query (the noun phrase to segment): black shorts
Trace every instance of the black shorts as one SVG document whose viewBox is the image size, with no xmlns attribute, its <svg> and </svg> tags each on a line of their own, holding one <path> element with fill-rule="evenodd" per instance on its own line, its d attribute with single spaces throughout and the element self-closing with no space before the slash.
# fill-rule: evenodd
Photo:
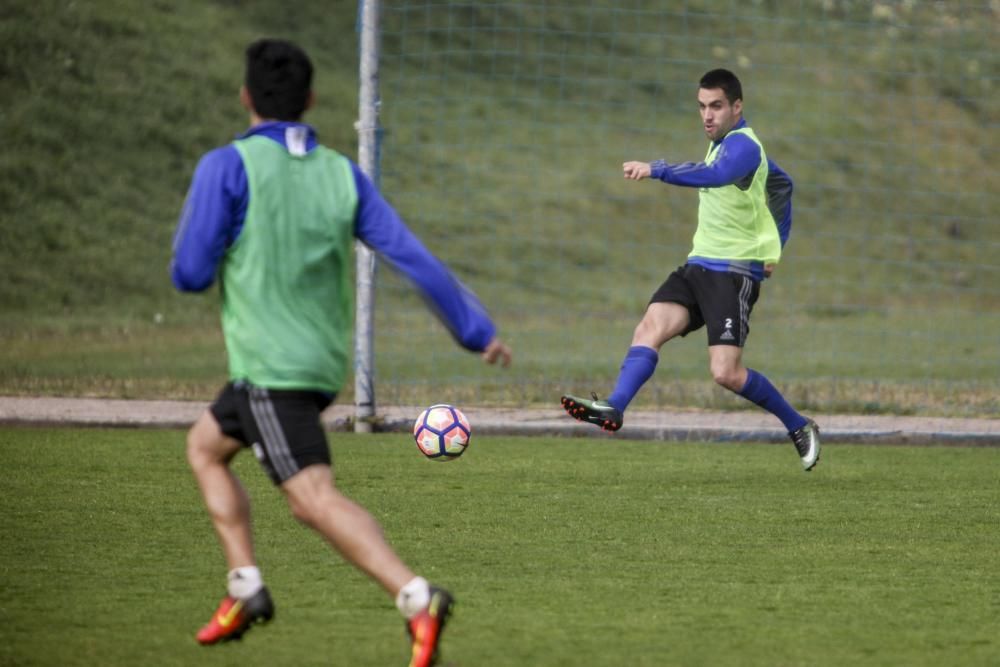
<svg viewBox="0 0 1000 667">
<path fill-rule="evenodd" d="M 703 326 L 707 327 L 708 345 L 728 345 L 744 347 L 749 331 L 749 316 L 759 295 L 760 283 L 748 277 L 735 273 L 710 270 L 696 264 L 687 264 L 674 271 L 652 296 L 650 303 L 672 302 L 686 307 L 690 315 L 690 324 L 681 335 L 685 336 Z"/>
<path fill-rule="evenodd" d="M 330 465 L 331 461 L 328 444 L 320 416 L 322 412 L 333 400 L 333 396 L 321 392 L 304 390 L 280 390 L 257 387 L 244 382 L 230 382 L 225 386 L 209 409 L 219 424 L 223 433 L 251 447 L 264 470 L 276 485 L 280 485 L 305 467 L 319 463 Z"/>
</svg>

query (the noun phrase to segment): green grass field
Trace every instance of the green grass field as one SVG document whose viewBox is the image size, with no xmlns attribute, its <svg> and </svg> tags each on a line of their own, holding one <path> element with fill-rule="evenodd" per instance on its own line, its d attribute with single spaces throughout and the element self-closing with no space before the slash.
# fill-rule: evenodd
<svg viewBox="0 0 1000 667">
<path fill-rule="evenodd" d="M 331 434 L 340 487 L 378 516 L 396 549 L 422 574 L 455 590 L 460 602 L 446 637 L 444 664 L 456 667 L 514 666 L 639 665 L 995 665 L 1000 657 L 1000 575 L 997 570 L 1000 449 L 990 448 L 829 446 L 816 473 L 804 475 L 791 448 L 768 445 L 674 445 L 601 439 L 476 438 L 464 459 L 444 466 L 424 461 L 405 435 L 360 436 Z M 0 430 L 0 452 L 5 478 L 0 490 L 0 664 L 9 665 L 403 665 L 407 657 L 403 626 L 390 600 L 293 520 L 249 454 L 235 464 L 254 501 L 259 561 L 278 604 L 278 618 L 237 644 L 201 649 L 192 638 L 223 593 L 224 563 L 184 461 L 182 431 L 7 428 Z"/>
</svg>

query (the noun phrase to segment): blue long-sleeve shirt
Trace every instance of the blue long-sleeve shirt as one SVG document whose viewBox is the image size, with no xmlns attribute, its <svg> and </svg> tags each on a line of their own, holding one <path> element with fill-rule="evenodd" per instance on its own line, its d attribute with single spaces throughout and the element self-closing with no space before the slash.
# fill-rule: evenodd
<svg viewBox="0 0 1000 667">
<path fill-rule="evenodd" d="M 358 196 L 354 236 L 370 247 L 412 281 L 459 344 L 473 351 L 482 351 L 495 336 L 495 325 L 476 296 L 450 273 L 447 267 L 427 249 L 410 230 L 355 163 L 351 162 Z M 181 291 L 202 291 L 213 285 L 225 252 L 239 237 L 245 220 L 250 196 L 246 172 L 240 154 L 233 145 L 226 145 L 206 153 L 196 168 L 175 235 L 170 273 L 174 286 Z M 300 125 L 306 128 L 305 151 L 312 151 L 317 145 L 315 131 L 307 125 L 287 122 L 268 122 L 252 128 L 242 136 L 260 135 L 265 136 L 285 146 L 286 127 Z"/>
<path fill-rule="evenodd" d="M 651 163 L 651 177 L 673 185 L 697 188 L 716 188 L 751 180 L 760 163 L 760 146 L 744 134 L 731 132 L 713 144 L 717 146 L 721 143 L 716 158 L 711 164 L 690 162 L 671 164 L 659 159 Z M 777 225 L 782 246 L 788 241 L 792 222 L 792 198 L 793 184 L 788 174 L 769 158 L 768 163 L 769 172 L 766 187 L 769 209 Z M 746 119 L 741 119 L 732 129 L 739 129 L 746 126 Z"/>
</svg>

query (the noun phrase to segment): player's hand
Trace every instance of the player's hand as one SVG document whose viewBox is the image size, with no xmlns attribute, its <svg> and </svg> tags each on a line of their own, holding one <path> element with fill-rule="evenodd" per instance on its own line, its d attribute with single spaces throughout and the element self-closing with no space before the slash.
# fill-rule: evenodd
<svg viewBox="0 0 1000 667">
<path fill-rule="evenodd" d="M 775 267 L 776 269 L 776 264 L 766 264 L 763 269 L 765 278 L 769 278 L 773 274 Z"/>
<path fill-rule="evenodd" d="M 623 162 L 623 166 L 624 178 L 631 180 L 641 180 L 650 177 L 651 173 L 651 165 L 648 163 L 636 161 Z"/>
<path fill-rule="evenodd" d="M 481 353 L 482 359 L 489 364 L 495 364 L 499 359 L 501 366 L 506 367 L 510 365 L 512 358 L 512 354 L 510 348 L 499 339 L 495 337 Z"/>
</svg>

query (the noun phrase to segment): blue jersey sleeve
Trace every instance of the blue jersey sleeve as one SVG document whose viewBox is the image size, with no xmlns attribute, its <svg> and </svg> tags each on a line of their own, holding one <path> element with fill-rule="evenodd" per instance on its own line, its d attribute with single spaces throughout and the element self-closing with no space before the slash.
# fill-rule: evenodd
<svg viewBox="0 0 1000 667">
<path fill-rule="evenodd" d="M 444 263 L 434 256 L 408 228 L 396 212 L 384 199 L 369 179 L 353 164 L 358 193 L 358 209 L 355 235 L 375 251 L 411 281 L 424 297 L 430 307 L 459 344 L 472 351 L 483 351 L 495 336 L 496 328 L 486 310 L 474 293 L 453 276 Z"/>
<path fill-rule="evenodd" d="M 178 290 L 195 292 L 207 289 L 214 281 L 222 256 L 238 235 L 246 215 L 248 196 L 247 180 L 241 157 L 235 147 L 230 145 L 213 150 L 202 157 L 195 171 L 174 237 L 172 259 L 170 267 L 171 280 Z"/>
<path fill-rule="evenodd" d="M 776 163 L 769 159 L 768 163 L 769 171 L 766 187 L 768 207 L 778 227 L 781 244 L 783 248 L 789 237 L 792 224 L 792 203 L 793 183 L 789 175 L 780 168 Z"/>
<path fill-rule="evenodd" d="M 675 164 L 670 164 L 662 160 L 651 162 L 651 177 L 673 185 L 698 188 L 710 188 L 727 186 L 738 182 L 757 169 L 760 163 L 760 148 L 753 140 L 740 133 L 731 133 L 724 138 L 715 159 L 711 164 L 690 162 Z"/>
</svg>

